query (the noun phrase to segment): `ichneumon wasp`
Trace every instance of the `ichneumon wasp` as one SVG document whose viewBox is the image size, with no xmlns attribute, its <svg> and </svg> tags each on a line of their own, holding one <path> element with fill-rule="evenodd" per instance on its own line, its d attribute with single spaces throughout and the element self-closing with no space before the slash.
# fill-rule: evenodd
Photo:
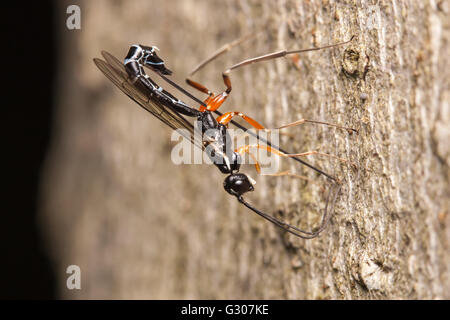
<svg viewBox="0 0 450 320">
<path fill-rule="evenodd" d="M 123 92 L 142 107 L 173 129 L 186 129 L 179 131 L 196 146 L 204 150 L 209 147 L 210 151 L 208 155 L 221 172 L 228 175 L 224 181 L 224 189 L 246 207 L 284 230 L 301 238 L 308 239 L 316 237 L 325 228 L 334 205 L 342 186 L 338 179 L 311 165 L 298 157 L 317 154 L 338 158 L 334 156 L 314 151 L 296 154 L 292 154 L 262 138 L 258 134 L 258 130 L 270 130 L 265 128 L 255 120 L 239 111 L 222 113 L 217 110 L 226 100 L 232 89 L 229 73 L 233 70 L 253 63 L 270 60 L 292 54 L 339 46 L 351 42 L 353 38 L 345 42 L 314 48 L 288 51 L 284 50 L 245 60 L 233 65 L 222 73 L 223 78 L 226 89 L 217 95 L 201 84 L 188 78 L 187 83 L 194 88 L 208 95 L 203 102 L 168 78 L 173 73 L 165 65 L 165 61 L 157 55 L 158 48 L 154 46 L 132 45 L 123 63 L 106 51 L 101 51 L 105 61 L 94 57 L 94 62 L 101 71 Z M 288 157 L 305 165 L 327 178 L 333 184 L 328 194 L 320 226 L 314 231 L 306 231 L 284 222 L 258 209 L 245 200 L 243 194 L 254 190 L 255 181 L 245 173 L 239 172 L 242 156 L 246 153 L 251 154 L 251 148 L 262 149 L 282 157 Z M 230 123 L 258 138 L 263 144 L 241 146 L 235 150 L 230 150 L 228 127 Z M 182 93 L 192 99 L 200 105 L 198 109 L 194 109 L 161 87 L 145 73 L 144 67 L 154 72 Z M 196 67 L 190 76 L 220 55 L 246 40 L 250 36 L 246 36 L 226 45 Z M 280 127 L 278 129 L 298 125 L 306 122 L 331 126 L 346 130 L 351 133 L 357 130 L 324 122 L 303 119 Z M 201 141 L 194 139 L 194 125 L 186 118 L 196 118 L 201 131 L 204 135 Z M 253 132 L 233 120 L 233 117 L 240 117 L 257 131 Z M 285 171 L 274 175 L 295 175 Z M 255 162 L 255 169 L 260 173 L 259 163 Z M 328 207 L 331 200 L 332 205 L 330 211 Z M 213 113 L 218 114 L 217 118 L 213 117 Z"/>
</svg>

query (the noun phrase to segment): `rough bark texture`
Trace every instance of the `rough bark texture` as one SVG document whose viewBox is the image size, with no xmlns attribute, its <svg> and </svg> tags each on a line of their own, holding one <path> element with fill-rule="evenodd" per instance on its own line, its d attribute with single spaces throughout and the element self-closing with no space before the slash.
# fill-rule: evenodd
<svg viewBox="0 0 450 320">
<path fill-rule="evenodd" d="M 49 154 L 42 191 L 42 224 L 59 273 L 61 296 L 65 298 L 254 298 L 286 299 L 450 298 L 450 170 L 449 4 L 445 1 L 160 1 L 91 1 L 81 3 L 82 29 L 76 32 L 65 29 L 65 6 L 58 1 L 59 75 L 54 141 Z M 353 43 L 336 49 L 305 53 L 296 64 L 288 58 L 263 63 L 232 72 L 233 92 L 222 111 L 241 110 L 270 127 L 303 118 L 328 121 L 356 128 L 360 133 L 354 136 L 332 128 L 310 125 L 289 129 L 281 144 L 295 153 L 317 149 L 353 161 L 354 167 L 327 158 L 309 157 L 308 161 L 343 179 L 343 188 L 329 227 L 318 239 L 304 240 L 288 235 L 242 207 L 222 189 L 223 175 L 208 165 L 176 166 L 170 161 L 170 131 L 161 123 L 140 109 L 108 81 L 91 62 L 104 48 L 122 59 L 132 43 L 157 45 L 169 68 L 175 71 L 174 78 L 179 84 L 197 63 L 227 42 L 260 28 L 265 31 L 257 39 L 217 60 L 194 78 L 216 91 L 222 90 L 221 71 L 242 59 L 276 50 L 302 48 L 344 41 L 355 35 Z M 254 203 L 292 223 L 308 227 L 316 225 L 325 202 L 324 179 L 288 160 L 283 167 L 308 176 L 309 182 L 286 178 L 258 178 L 257 188 L 251 198 Z M 82 289 L 70 291 L 66 287 L 66 267 L 72 264 L 80 265 L 82 273 Z"/>
</svg>

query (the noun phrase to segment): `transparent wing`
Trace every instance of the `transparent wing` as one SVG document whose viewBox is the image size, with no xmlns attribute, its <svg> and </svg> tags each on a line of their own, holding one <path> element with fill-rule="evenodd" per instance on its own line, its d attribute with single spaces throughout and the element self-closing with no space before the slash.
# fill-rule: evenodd
<svg viewBox="0 0 450 320">
<path fill-rule="evenodd" d="M 138 83 L 134 84 L 128 81 L 128 76 L 122 63 L 116 58 L 107 52 L 102 50 L 102 54 L 106 61 L 94 57 L 94 62 L 99 69 L 104 73 L 106 77 L 110 80 L 123 92 L 144 109 L 159 119 L 174 130 L 179 129 L 187 129 L 179 131 L 180 134 L 191 141 L 195 145 L 203 150 L 203 145 L 200 139 L 194 139 L 194 129 L 193 124 L 173 109 L 165 100 L 150 96 L 148 88 L 146 88 Z"/>
</svg>

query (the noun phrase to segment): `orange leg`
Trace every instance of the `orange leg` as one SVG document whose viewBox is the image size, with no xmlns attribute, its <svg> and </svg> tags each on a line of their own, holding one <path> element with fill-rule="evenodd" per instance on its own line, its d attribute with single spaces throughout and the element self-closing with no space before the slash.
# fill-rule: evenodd
<svg viewBox="0 0 450 320">
<path fill-rule="evenodd" d="M 208 107 L 211 102 L 215 94 L 203 85 L 199 83 L 188 78 L 187 77 L 186 82 L 187 84 L 194 88 L 203 93 L 208 94 L 208 98 L 204 100 L 204 102 Z M 199 111 L 203 112 L 209 108 L 202 105 L 200 105 L 199 110 Z"/>
<path fill-rule="evenodd" d="M 268 176 L 288 176 L 297 178 L 309 181 L 310 180 L 306 177 L 292 173 L 288 171 L 284 171 L 272 174 L 265 174 L 261 173 L 261 168 L 259 163 L 257 159 L 253 153 L 252 153 L 247 149 L 242 153 L 247 153 L 251 156 L 255 163 L 255 168 L 258 174 Z"/>
<path fill-rule="evenodd" d="M 222 75 L 225 84 L 227 88 L 225 92 L 228 94 L 232 91 L 231 81 L 229 75 L 231 71 L 239 68 L 244 66 L 259 62 L 266 61 L 279 58 L 284 57 L 288 55 L 296 54 L 311 51 L 313 51 L 340 46 L 348 43 L 353 40 L 354 36 L 352 36 L 350 40 L 343 42 L 325 46 L 319 47 L 310 48 L 306 49 L 292 50 L 291 51 L 283 50 L 267 54 L 244 60 L 230 67 L 224 71 Z"/>
<path fill-rule="evenodd" d="M 227 89 L 223 92 L 215 96 L 214 93 L 203 85 L 189 78 L 186 79 L 187 84 L 198 90 L 203 93 L 207 94 L 211 97 L 214 96 L 207 104 L 206 109 L 213 112 L 217 110 L 223 103 L 231 91 L 232 90 L 231 81 L 229 75 L 231 68 L 223 72 L 223 79 Z M 206 65 L 235 46 L 239 45 L 247 40 L 255 37 L 259 33 L 251 33 L 244 36 L 239 39 L 227 44 L 221 48 L 217 51 L 211 56 L 198 65 L 190 74 L 191 76 L 201 69 Z"/>
<path fill-rule="evenodd" d="M 257 122 L 257 121 L 242 113 L 237 111 L 233 112 L 229 112 L 225 113 L 221 116 L 216 119 L 219 123 L 226 125 L 231 121 L 233 117 L 238 116 L 245 120 L 248 123 L 256 129 L 259 130 L 271 131 L 275 129 L 271 129 L 266 128 Z M 294 122 L 283 125 L 277 128 L 274 128 L 277 130 L 291 127 L 299 125 L 306 123 L 310 123 L 329 126 L 334 127 L 348 131 L 349 134 L 352 134 L 354 132 L 358 132 L 356 129 L 345 127 L 330 123 L 321 121 L 310 120 L 306 119 L 301 119 Z"/>
<path fill-rule="evenodd" d="M 306 123 L 309 123 L 323 125 L 334 127 L 340 129 L 346 130 L 349 134 L 352 134 L 353 132 L 357 133 L 359 132 L 355 129 L 341 126 L 327 122 L 319 121 L 305 119 L 301 119 L 281 126 L 275 129 L 282 129 L 291 127 L 299 125 Z M 272 129 L 264 129 L 267 131 L 274 130 Z"/>
<path fill-rule="evenodd" d="M 280 151 L 269 146 L 265 145 L 261 145 L 257 144 L 258 145 L 249 145 L 243 146 L 235 150 L 237 152 L 242 155 L 245 153 L 249 153 L 252 157 L 254 159 L 256 158 L 250 153 L 250 149 L 253 148 L 262 149 L 275 154 L 282 157 L 299 157 L 311 155 L 318 155 L 333 158 L 345 163 L 350 163 L 351 165 L 356 167 L 356 164 L 352 163 L 347 160 L 330 154 L 318 152 L 319 151 L 310 151 L 302 153 L 292 154 L 287 154 Z M 258 173 L 260 172 L 260 166 L 256 161 L 255 167 Z"/>
<path fill-rule="evenodd" d="M 311 51 L 321 50 L 326 48 L 330 48 L 343 45 L 348 43 L 353 40 L 354 36 L 348 41 L 343 42 L 335 44 L 312 48 L 296 50 L 289 51 L 285 50 L 275 52 L 260 56 L 244 60 L 232 66 L 225 70 L 222 74 L 224 82 L 226 89 L 223 93 L 217 96 L 225 97 L 222 99 L 225 99 L 227 95 L 231 93 L 232 87 L 231 82 L 229 74 L 234 70 L 244 66 L 259 62 L 266 61 L 283 57 L 287 55 L 297 54 L 299 53 Z"/>
<path fill-rule="evenodd" d="M 186 80 L 186 83 L 199 91 L 209 95 L 210 96 L 214 95 L 215 94 L 203 85 L 199 83 L 188 78 Z"/>
<path fill-rule="evenodd" d="M 228 74 L 226 70 L 223 74 L 224 82 L 227 87 L 226 91 L 216 96 L 213 92 L 203 85 L 189 78 L 186 79 L 187 84 L 203 93 L 208 94 L 212 99 L 208 100 L 207 107 L 200 107 L 200 110 L 205 109 L 211 111 L 215 111 L 220 107 L 227 97 L 231 90 L 231 83 Z M 252 32 L 232 42 L 228 43 L 218 50 L 213 54 L 198 65 L 188 76 L 192 76 L 198 71 L 214 60 L 221 55 L 232 49 L 233 47 L 237 46 L 250 39 L 252 39 L 260 32 Z"/>
<path fill-rule="evenodd" d="M 297 178 L 309 181 L 309 179 L 307 177 L 295 174 L 296 173 L 292 173 L 289 171 L 283 171 L 273 174 L 266 174 L 264 175 L 273 176 L 288 176 Z"/>
<path fill-rule="evenodd" d="M 200 111 L 208 110 L 212 112 L 216 111 L 223 103 L 226 99 L 228 95 L 228 93 L 227 92 L 223 92 L 217 95 L 213 95 L 215 94 L 203 85 L 188 78 L 189 79 L 186 79 L 187 84 L 200 91 L 204 93 L 209 95 L 209 97 L 204 101 L 207 106 L 206 107 L 202 106 L 198 107 Z"/>
<path fill-rule="evenodd" d="M 238 116 L 240 117 L 256 129 L 260 130 L 265 128 L 255 120 L 244 114 L 240 112 L 236 111 L 232 112 L 227 112 L 220 116 L 215 120 L 220 123 L 226 125 L 231 121 L 233 117 Z"/>
<path fill-rule="evenodd" d="M 223 103 L 232 90 L 231 80 L 229 75 L 232 70 L 255 63 L 283 57 L 289 55 L 335 47 L 346 44 L 353 40 L 354 36 L 350 40 L 340 43 L 319 47 L 289 51 L 285 50 L 279 51 L 256 57 L 244 60 L 236 64 L 225 70 L 222 74 L 223 80 L 226 87 L 225 91 L 215 96 L 209 102 L 206 109 L 210 111 L 216 111 Z M 252 38 L 252 35 L 248 35 L 221 49 L 212 56 L 200 64 L 191 74 L 192 75 L 207 64 L 213 60 L 218 56 L 232 48 L 234 46 L 239 44 L 249 38 Z M 212 97 L 214 93 L 204 86 L 192 80 L 186 79 L 187 83 L 201 92 L 208 94 Z"/>
<path fill-rule="evenodd" d="M 210 56 L 203 61 L 198 65 L 194 69 L 189 75 L 191 76 L 211 62 L 223 54 L 229 51 L 234 47 L 240 45 L 248 40 L 254 39 L 257 35 L 261 33 L 263 31 L 259 31 L 255 32 L 252 32 L 245 35 L 238 39 L 226 44 L 220 48 Z"/>
<path fill-rule="evenodd" d="M 229 69 L 223 72 L 223 76 L 224 82 L 227 88 L 225 91 L 215 96 L 214 93 L 206 87 L 199 83 L 188 78 L 186 80 L 187 84 L 200 91 L 204 93 L 209 95 L 208 102 L 204 101 L 206 105 L 207 103 L 207 107 L 201 106 L 198 110 L 202 111 L 206 109 L 212 112 L 216 111 L 224 102 L 228 96 L 232 89 L 231 82 L 229 75 L 228 75 L 231 69 Z"/>
<path fill-rule="evenodd" d="M 212 112 L 216 111 L 223 103 L 226 99 L 228 97 L 228 93 L 227 92 L 223 92 L 219 94 L 211 98 L 211 99 L 207 105 L 206 109 Z"/>
</svg>

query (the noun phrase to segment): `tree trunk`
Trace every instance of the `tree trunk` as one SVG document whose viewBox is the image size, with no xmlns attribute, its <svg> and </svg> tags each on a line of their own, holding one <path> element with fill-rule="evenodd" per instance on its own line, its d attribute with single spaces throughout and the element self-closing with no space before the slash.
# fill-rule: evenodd
<svg viewBox="0 0 450 320">
<path fill-rule="evenodd" d="M 450 298 L 450 170 L 449 2 L 442 1 L 169 1 L 136 1 L 82 1 L 81 8 L 81 30 L 72 31 L 65 29 L 66 6 L 58 3 L 59 60 L 54 137 L 48 159 L 42 189 L 42 222 L 59 274 L 61 296 L 65 298 L 342 299 Z M 325 121 L 358 129 L 358 134 L 309 123 L 286 130 L 279 143 L 293 153 L 318 150 L 346 159 L 346 163 L 328 157 L 309 156 L 304 159 L 337 177 L 344 183 L 329 225 L 317 239 L 303 240 L 290 235 L 249 211 L 222 189 L 223 175 L 212 165 L 176 165 L 171 162 L 170 130 L 119 91 L 91 62 L 104 49 L 122 59 L 131 44 L 157 45 L 176 82 L 184 85 L 184 77 L 202 60 L 224 44 L 256 30 L 263 30 L 262 34 L 225 54 L 194 77 L 217 93 L 224 89 L 221 72 L 240 60 L 278 50 L 314 47 L 355 38 L 349 45 L 302 54 L 298 59 L 279 59 L 256 64 L 231 72 L 233 91 L 221 111 L 242 111 L 270 128 L 302 118 Z M 258 177 L 255 191 L 249 198 L 255 205 L 291 223 L 310 229 L 317 225 L 325 205 L 327 180 L 286 158 L 282 168 L 308 176 L 308 181 L 285 177 Z M 75 264 L 81 267 L 81 291 L 66 288 L 66 267 Z M 244 170 L 256 179 L 252 166 Z"/>
</svg>

